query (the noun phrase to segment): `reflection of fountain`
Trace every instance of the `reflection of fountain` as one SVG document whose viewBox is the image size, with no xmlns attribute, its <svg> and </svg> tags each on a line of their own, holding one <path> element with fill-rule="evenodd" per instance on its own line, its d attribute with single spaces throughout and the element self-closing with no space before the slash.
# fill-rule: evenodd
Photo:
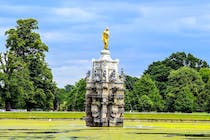
<svg viewBox="0 0 210 140">
<path fill-rule="evenodd" d="M 86 81 L 87 81 L 86 94 L 86 125 L 89 126 L 122 126 L 123 124 L 124 102 L 124 78 L 123 71 L 120 75 L 118 72 L 118 66 L 119 60 L 113 60 L 111 59 L 109 50 L 102 50 L 101 53 L 101 57 L 97 60 L 93 60 L 93 62 L 92 75 L 89 71 L 87 74 Z"/>
</svg>

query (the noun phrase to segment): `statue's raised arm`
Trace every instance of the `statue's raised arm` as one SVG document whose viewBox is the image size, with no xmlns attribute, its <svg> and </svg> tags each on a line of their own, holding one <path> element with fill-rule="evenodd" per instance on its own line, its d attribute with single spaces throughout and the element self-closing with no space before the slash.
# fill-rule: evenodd
<svg viewBox="0 0 210 140">
<path fill-rule="evenodd" d="M 102 38 L 102 39 L 104 43 L 104 49 L 107 50 L 108 50 L 109 36 L 110 35 L 108 27 L 103 31 Z"/>
</svg>

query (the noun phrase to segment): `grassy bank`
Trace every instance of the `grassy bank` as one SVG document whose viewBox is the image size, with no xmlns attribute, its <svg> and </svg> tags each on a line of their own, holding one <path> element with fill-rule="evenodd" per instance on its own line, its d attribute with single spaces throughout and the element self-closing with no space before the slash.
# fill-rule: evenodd
<svg viewBox="0 0 210 140">
<path fill-rule="evenodd" d="M 210 114 L 206 113 L 125 113 L 125 115 L 124 115 L 126 120 L 166 120 L 183 121 L 210 121 Z"/>
<path fill-rule="evenodd" d="M 210 121 L 210 114 L 206 113 L 125 113 L 124 115 L 124 119 L 127 120 L 163 120 L 184 121 Z M 0 112 L 0 119 L 82 119 L 85 117 L 85 113 L 83 112 Z"/>
<path fill-rule="evenodd" d="M 0 112 L 0 119 L 82 119 L 85 115 L 85 113 L 83 112 Z"/>
</svg>

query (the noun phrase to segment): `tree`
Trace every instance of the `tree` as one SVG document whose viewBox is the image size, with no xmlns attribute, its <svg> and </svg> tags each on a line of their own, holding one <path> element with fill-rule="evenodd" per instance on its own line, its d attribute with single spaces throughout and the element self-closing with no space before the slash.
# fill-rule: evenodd
<svg viewBox="0 0 210 140">
<path fill-rule="evenodd" d="M 69 92 L 65 92 L 67 91 L 63 88 L 58 88 L 57 91 L 56 97 L 55 97 L 57 100 L 58 110 L 65 111 L 67 110 L 67 102 L 68 98 L 67 100 L 68 95 L 67 97 L 68 93 Z"/>
<path fill-rule="evenodd" d="M 0 82 L 1 80 L 0 89 L 0 95 L 2 99 L 5 103 L 5 107 L 6 111 L 10 111 L 12 106 L 13 107 L 16 108 L 18 102 L 22 102 L 23 101 L 22 98 L 25 94 L 25 93 L 33 91 L 32 83 L 29 79 L 29 72 L 27 68 L 27 66 L 20 57 L 15 56 L 13 51 L 7 51 L 6 53 L 2 54 L 0 54 Z M 21 104 L 24 105 L 24 103 Z"/>
<path fill-rule="evenodd" d="M 168 66 L 163 63 L 164 62 L 159 61 L 157 62 L 153 62 L 144 73 L 145 74 L 149 74 L 154 81 L 155 81 L 158 88 L 160 92 L 160 96 L 161 94 L 164 99 L 165 97 L 167 84 L 168 80 L 168 75 L 169 77 L 170 72 L 172 69 Z"/>
<path fill-rule="evenodd" d="M 68 99 L 67 104 L 68 110 L 73 111 L 84 111 L 85 109 L 84 103 L 85 103 L 86 86 L 86 81 L 84 79 L 80 79 L 82 80 L 79 80 L 71 90 L 67 99 Z"/>
<path fill-rule="evenodd" d="M 154 104 L 152 100 L 146 95 L 142 95 L 139 100 L 139 107 L 141 111 L 148 111 L 146 112 L 150 111 L 153 111 L 153 108 Z"/>
<path fill-rule="evenodd" d="M 168 85 L 167 88 L 167 102 L 166 100 L 167 108 L 166 106 L 167 110 L 165 111 L 176 111 L 178 102 L 178 100 L 175 107 L 175 103 L 178 97 L 180 98 L 178 99 L 185 98 L 184 100 L 192 99 L 190 94 L 192 94 L 193 97 L 198 97 L 202 92 L 204 88 L 204 82 L 203 82 L 201 77 L 197 71 L 192 68 L 188 67 L 182 67 L 182 68 L 170 72 Z M 201 105 L 197 99 L 198 98 L 195 98 L 193 105 L 194 104 L 192 112 L 193 111 L 197 111 L 201 110 Z M 187 112 L 191 112 L 191 110 L 188 110 L 178 109 Z M 188 103 L 192 101 L 186 102 L 182 102 L 187 104 Z M 188 95 L 183 95 L 183 94 L 187 94 Z M 186 106 L 188 105 L 183 105 Z"/>
<path fill-rule="evenodd" d="M 144 75 L 135 83 L 133 93 L 135 97 L 133 102 L 133 106 L 141 104 L 142 107 L 143 106 L 142 103 L 144 103 L 144 102 L 140 103 L 142 95 L 143 96 L 144 95 L 148 96 L 153 103 L 152 103 L 153 105 L 151 109 L 153 111 L 158 111 L 162 110 L 162 100 L 160 94 L 159 96 L 159 91 L 156 86 L 154 82 L 151 78 L 150 75 L 146 74 L 147 75 Z M 143 109 L 141 108 L 136 108 L 140 111 L 145 111 L 140 109 Z M 148 100 L 147 99 L 148 102 L 145 101 L 145 102 L 146 103 L 151 102 Z M 145 99 L 146 100 L 145 96 L 143 99 Z"/>
<path fill-rule="evenodd" d="M 209 101 L 210 97 L 209 99 L 210 93 L 210 79 L 208 79 L 208 80 L 205 84 L 204 90 L 197 96 L 197 101 L 199 105 L 199 111 L 203 111 L 201 112 L 205 111 L 209 112 L 210 108 L 209 110 Z M 203 76 L 202 78 L 204 78 Z"/>
<path fill-rule="evenodd" d="M 54 94 L 56 89 L 56 86 L 53 80 L 51 69 L 49 69 L 47 64 L 45 61 L 45 52 L 49 51 L 48 50 L 48 47 L 42 42 L 39 34 L 33 31 L 37 29 L 38 29 L 38 24 L 37 20 L 33 19 L 19 19 L 18 21 L 17 19 L 17 24 L 16 28 L 10 29 L 5 33 L 7 37 L 6 43 L 6 47 L 9 51 L 13 52 L 13 56 L 17 58 L 21 59 L 22 62 L 28 70 L 29 80 L 31 81 L 33 90 L 30 90 L 30 92 L 25 92 L 24 100 L 22 100 L 26 102 L 25 107 L 29 110 L 33 108 L 41 108 L 47 110 L 52 109 L 53 107 Z M 40 97 L 41 99 L 37 98 Z"/>
<path fill-rule="evenodd" d="M 210 68 L 201 68 L 199 71 L 200 76 L 201 74 L 202 79 L 206 84 L 210 78 Z"/>
<path fill-rule="evenodd" d="M 151 77 L 155 82 L 156 83 L 162 97 L 165 99 L 166 92 L 166 88 L 168 83 L 168 77 L 170 73 L 171 70 L 176 70 L 182 67 L 186 66 L 197 70 L 205 68 L 208 68 L 209 66 L 206 61 L 197 58 L 191 54 L 187 54 L 183 52 L 175 52 L 177 53 L 172 53 L 170 56 L 162 61 L 153 62 L 148 68 L 149 69 L 145 70 L 144 74 L 148 74 L 152 76 Z"/>
<path fill-rule="evenodd" d="M 0 108 L 3 108 L 4 107 L 2 98 L 1 97 L 0 95 Z"/>
<path fill-rule="evenodd" d="M 7 36 L 6 44 L 6 48 L 11 50 L 14 51 L 16 56 L 18 56 L 22 57 L 25 62 L 27 62 L 31 59 L 38 57 L 42 57 L 40 58 L 44 59 L 44 52 L 47 51 L 48 51 L 48 47 L 42 42 L 39 34 L 32 31 L 38 29 L 38 21 L 34 19 L 20 19 L 18 20 L 17 21 L 17 25 L 15 29 L 10 29 L 5 33 Z"/>
<path fill-rule="evenodd" d="M 194 100 L 195 98 L 188 87 L 184 87 L 179 93 L 177 96 L 177 97 L 174 103 L 174 109 L 177 111 L 183 112 L 187 112 L 189 113 L 193 112 L 194 108 Z"/>
<path fill-rule="evenodd" d="M 65 92 L 70 92 L 73 88 L 75 86 L 68 84 L 64 87 Z"/>
<path fill-rule="evenodd" d="M 132 91 L 134 87 L 135 82 L 140 78 L 129 76 L 130 75 L 125 75 L 125 80 L 124 85 L 125 83 L 125 88 L 129 90 L 130 91 Z"/>
<path fill-rule="evenodd" d="M 209 114 L 210 112 L 210 95 L 208 95 L 207 98 L 206 106 L 206 110 Z"/>
<path fill-rule="evenodd" d="M 125 90 L 126 88 L 125 93 L 125 100 L 124 98 L 125 106 L 125 110 L 128 111 L 132 111 L 134 110 L 133 106 L 135 103 L 133 99 L 136 98 L 134 94 L 133 95 L 133 90 L 135 82 L 139 79 L 136 77 L 134 77 L 127 75 L 125 77 L 125 84 L 124 82 L 125 86 Z"/>
<path fill-rule="evenodd" d="M 209 105 L 208 105 L 209 103 L 208 98 L 210 94 L 210 68 L 201 68 L 199 71 L 200 76 L 201 74 L 202 79 L 205 84 L 205 88 L 204 89 L 199 95 L 197 98 L 198 101 L 200 106 L 200 110 L 198 111 L 209 111 L 210 109 L 209 110 Z"/>
<path fill-rule="evenodd" d="M 144 74 L 149 74 L 156 84 L 158 89 L 159 89 L 160 94 L 162 97 L 165 103 L 165 111 L 170 111 L 174 110 L 174 104 L 175 98 L 174 93 L 170 93 L 170 91 L 168 91 L 169 77 L 171 71 L 173 70 L 177 70 L 183 67 L 189 67 L 194 69 L 197 71 L 201 70 L 200 71 L 200 74 L 204 74 L 203 71 L 207 68 L 208 70 L 209 66 L 206 61 L 200 59 L 195 57 L 191 54 L 187 54 L 183 52 L 175 52 L 177 53 L 172 53 L 170 56 L 165 59 L 161 61 L 154 62 L 150 65 L 149 66 L 147 70 L 145 70 Z M 203 80 L 207 77 L 203 75 Z M 201 95 L 200 93 L 199 96 Z"/>
<path fill-rule="evenodd" d="M 176 52 L 178 53 L 173 53 L 167 58 L 163 61 L 166 65 L 167 66 L 172 67 L 170 68 L 176 70 L 178 69 L 185 66 L 193 68 L 199 70 L 200 68 L 209 67 L 209 66 L 206 61 L 199 59 L 195 57 L 191 54 L 187 54 L 183 52 Z"/>
<path fill-rule="evenodd" d="M 176 95 L 172 92 L 168 92 L 166 96 L 165 102 L 164 111 L 171 112 L 175 112 L 176 111 L 174 105 L 176 99 Z"/>
<path fill-rule="evenodd" d="M 71 90 L 75 87 L 72 85 L 67 84 L 64 88 L 59 88 L 55 91 L 57 91 L 56 94 L 55 99 L 56 97 L 57 103 L 56 101 L 57 105 L 57 110 L 61 110 L 64 111 L 68 109 L 67 104 L 69 101 L 68 101 L 70 97 L 69 98 L 70 94 L 73 98 L 73 95 L 71 95 Z"/>
</svg>

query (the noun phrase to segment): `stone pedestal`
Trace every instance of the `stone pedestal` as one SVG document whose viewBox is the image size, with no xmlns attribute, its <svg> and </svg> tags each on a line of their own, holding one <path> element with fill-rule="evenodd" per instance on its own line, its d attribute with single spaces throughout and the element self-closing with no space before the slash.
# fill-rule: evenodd
<svg viewBox="0 0 210 140">
<path fill-rule="evenodd" d="M 119 60 L 113 60 L 110 56 L 110 51 L 108 50 L 103 50 L 102 49 L 100 58 L 97 60 L 93 60 L 93 63 L 92 72 L 88 71 L 86 78 L 87 85 L 86 90 L 86 125 L 89 126 L 95 126 L 93 127 L 102 126 L 123 126 L 124 103 L 124 75 L 122 70 L 120 75 L 118 71 Z"/>
</svg>

